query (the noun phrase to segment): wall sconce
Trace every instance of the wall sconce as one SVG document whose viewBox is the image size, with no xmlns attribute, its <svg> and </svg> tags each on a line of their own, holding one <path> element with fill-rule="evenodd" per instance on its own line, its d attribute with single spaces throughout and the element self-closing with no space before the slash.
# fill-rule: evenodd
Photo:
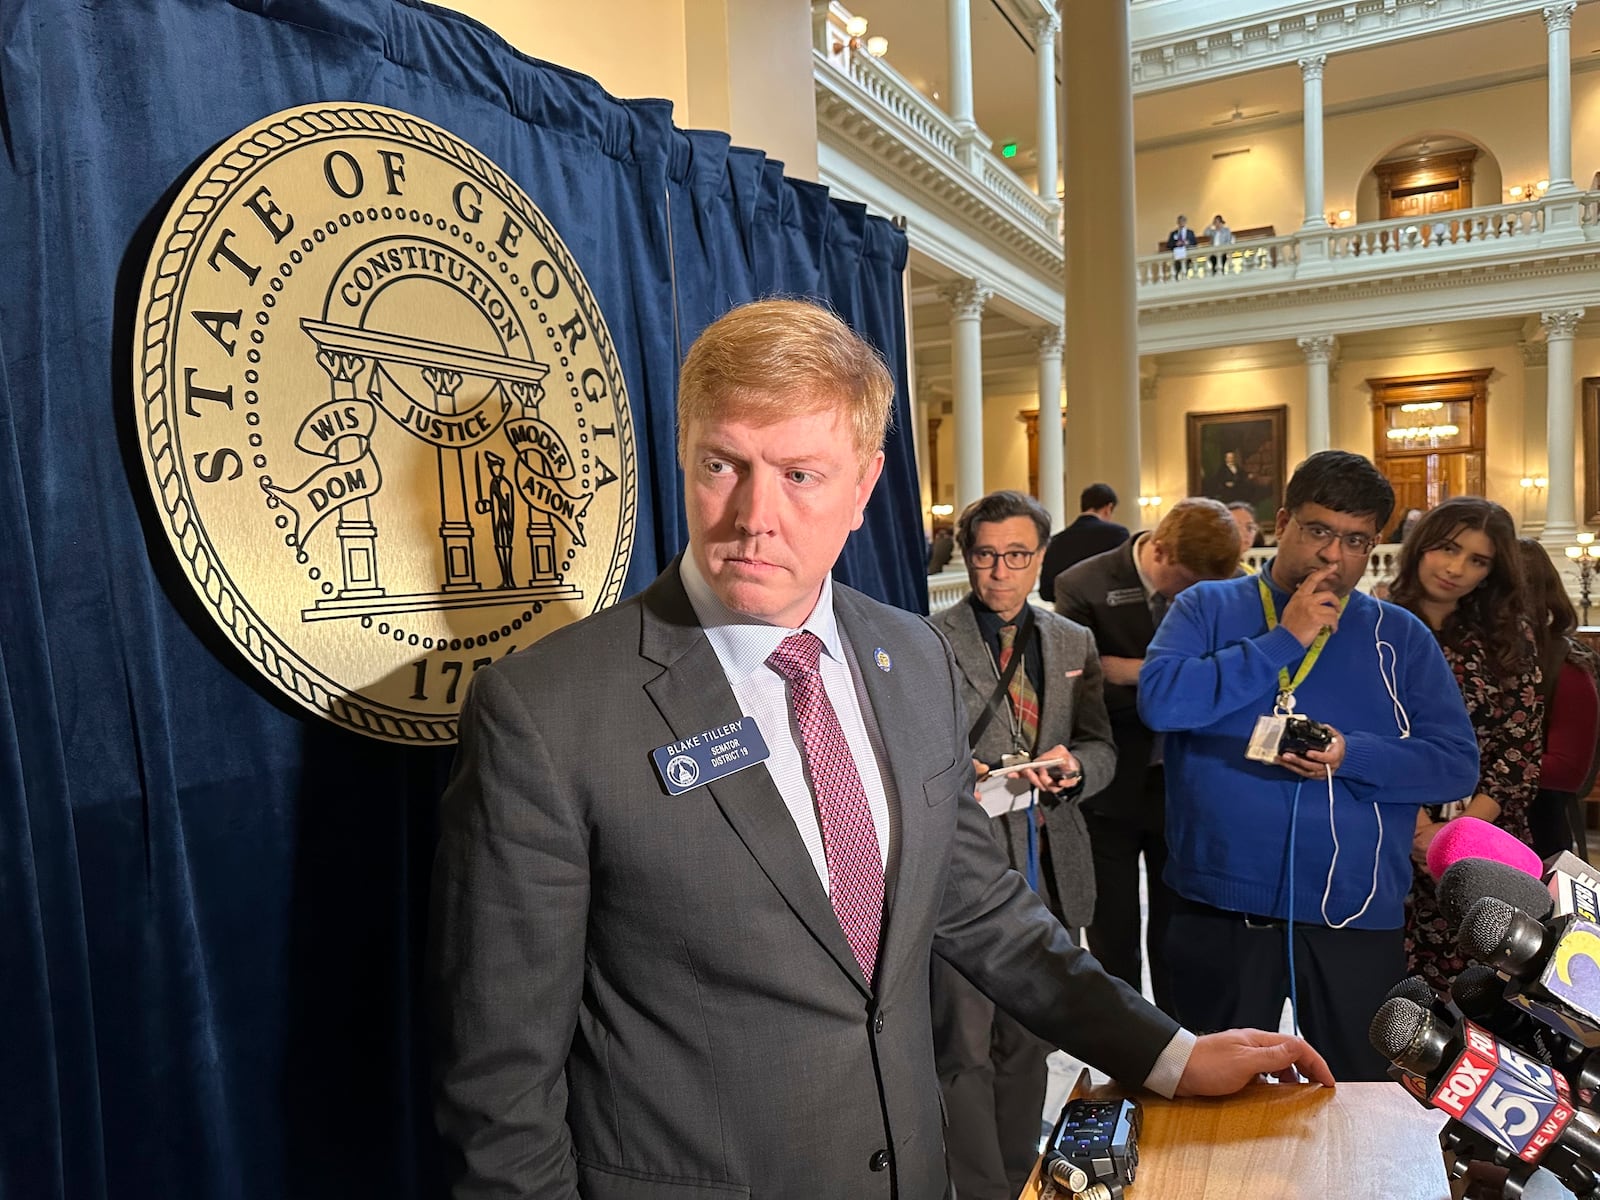
<svg viewBox="0 0 1600 1200">
<path fill-rule="evenodd" d="M 1525 183 L 1513 186 L 1508 190 L 1512 202 L 1532 201 L 1541 198 L 1548 189 L 1549 183 L 1548 179 L 1541 179 L 1534 183 Z"/>
<path fill-rule="evenodd" d="M 1576 535 L 1577 545 L 1565 547 L 1565 555 L 1576 563 L 1579 570 L 1581 623 L 1587 626 L 1591 599 L 1591 581 L 1597 570 L 1597 563 L 1600 559 L 1600 544 L 1596 544 L 1593 533 L 1584 532 Z"/>
<path fill-rule="evenodd" d="M 1522 477 L 1519 481 L 1519 486 L 1523 489 L 1531 489 L 1542 491 L 1546 489 L 1548 485 L 1548 477 L 1541 475 L 1540 476 Z"/>
<path fill-rule="evenodd" d="M 934 504 L 930 506 L 930 515 L 937 517 L 949 517 L 953 515 L 954 511 L 954 506 L 950 504 L 944 504 Z"/>
<path fill-rule="evenodd" d="M 1158 516 L 1163 501 L 1161 495 L 1140 495 L 1137 502 L 1141 510 L 1141 519 L 1147 515 L 1152 518 Z"/>
<path fill-rule="evenodd" d="M 1335 212 L 1330 211 L 1324 215 L 1330 226 L 1336 228 L 1350 223 L 1354 214 L 1350 209 L 1342 209 Z"/>
</svg>

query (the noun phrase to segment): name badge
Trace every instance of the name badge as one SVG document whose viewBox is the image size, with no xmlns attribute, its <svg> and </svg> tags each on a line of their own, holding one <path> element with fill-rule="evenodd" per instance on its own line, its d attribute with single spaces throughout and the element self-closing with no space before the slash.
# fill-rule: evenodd
<svg viewBox="0 0 1600 1200">
<path fill-rule="evenodd" d="M 1111 590 L 1107 593 L 1106 602 L 1109 607 L 1137 604 L 1143 605 L 1147 603 L 1145 594 L 1141 588 L 1136 587 Z"/>
<path fill-rule="evenodd" d="M 769 750 L 754 718 L 745 715 L 738 722 L 712 728 L 655 749 L 651 755 L 667 791 L 674 796 L 715 781 L 764 761 L 769 757 Z"/>
</svg>

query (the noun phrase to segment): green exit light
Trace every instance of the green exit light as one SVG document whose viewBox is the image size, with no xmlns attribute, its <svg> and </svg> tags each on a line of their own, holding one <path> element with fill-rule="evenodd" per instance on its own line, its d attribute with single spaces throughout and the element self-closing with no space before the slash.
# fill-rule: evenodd
<svg viewBox="0 0 1600 1200">
<path fill-rule="evenodd" d="M 1001 146 L 1001 156 L 1008 159 L 1016 157 L 1018 148 L 1016 142 L 1007 142 Z"/>
</svg>

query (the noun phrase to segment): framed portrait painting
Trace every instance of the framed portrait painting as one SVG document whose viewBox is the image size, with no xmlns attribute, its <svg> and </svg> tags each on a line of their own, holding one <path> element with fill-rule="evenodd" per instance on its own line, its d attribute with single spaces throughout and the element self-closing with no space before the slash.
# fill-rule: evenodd
<svg viewBox="0 0 1600 1200">
<path fill-rule="evenodd" d="M 1287 405 L 1261 409 L 1187 414 L 1188 495 L 1212 497 L 1226 503 L 1242 501 L 1253 505 L 1260 527 L 1270 533 L 1282 500 L 1287 471 L 1285 445 Z"/>
</svg>

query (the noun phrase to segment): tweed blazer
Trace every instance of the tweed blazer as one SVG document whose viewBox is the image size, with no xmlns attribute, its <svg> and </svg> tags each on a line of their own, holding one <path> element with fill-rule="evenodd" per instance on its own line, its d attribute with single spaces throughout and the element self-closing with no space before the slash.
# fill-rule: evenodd
<svg viewBox="0 0 1600 1200">
<path fill-rule="evenodd" d="M 1058 916 L 1069 926 L 1084 926 L 1092 921 L 1096 891 L 1088 834 L 1079 803 L 1105 788 L 1114 776 L 1116 755 L 1103 696 L 1103 677 L 1092 635 L 1080 625 L 1035 606 L 1033 612 L 1041 648 L 1043 684 L 1040 697 L 1039 752 L 1062 743 L 1079 759 L 1085 775 L 1081 786 L 1067 795 L 1042 799 L 1056 889 L 1062 906 Z M 975 722 L 999 682 L 999 674 L 968 597 L 931 618 L 950 643 L 962 676 L 960 691 L 970 722 Z M 1014 869 L 1025 868 L 1028 812 L 1015 812 L 990 820 L 990 828 Z M 973 753 L 980 761 L 994 762 L 1013 748 L 1006 713 L 990 721 Z"/>
</svg>

